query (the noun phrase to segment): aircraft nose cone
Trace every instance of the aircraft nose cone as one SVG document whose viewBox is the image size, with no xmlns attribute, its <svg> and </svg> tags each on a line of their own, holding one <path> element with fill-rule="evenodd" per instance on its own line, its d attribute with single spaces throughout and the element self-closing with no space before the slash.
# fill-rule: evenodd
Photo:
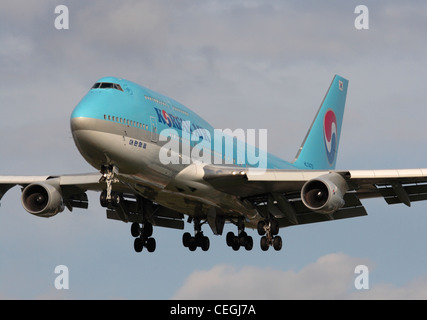
<svg viewBox="0 0 427 320">
<path fill-rule="evenodd" d="M 107 161 L 106 154 L 104 134 L 96 129 L 96 120 L 89 118 L 80 117 L 76 118 L 71 118 L 71 129 L 74 141 L 76 146 L 83 157 L 93 166 L 98 169 L 99 169 L 101 165 Z"/>
<path fill-rule="evenodd" d="M 73 133 L 80 130 L 89 130 L 90 128 L 90 119 L 88 118 L 82 117 L 79 117 L 75 118 L 71 118 L 70 126 L 71 128 L 72 133 Z"/>
</svg>

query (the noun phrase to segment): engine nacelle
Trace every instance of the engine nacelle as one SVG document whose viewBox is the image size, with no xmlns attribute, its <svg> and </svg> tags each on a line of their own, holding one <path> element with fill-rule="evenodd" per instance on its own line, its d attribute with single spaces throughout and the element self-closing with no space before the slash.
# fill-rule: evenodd
<svg viewBox="0 0 427 320">
<path fill-rule="evenodd" d="M 329 173 L 308 181 L 304 185 L 301 191 L 301 199 L 305 206 L 311 210 L 319 213 L 328 214 L 333 213 L 344 206 L 345 203 L 343 198 L 348 189 L 347 181 L 338 173 Z"/>
<path fill-rule="evenodd" d="M 28 212 L 34 215 L 41 217 L 51 217 L 64 210 L 64 206 L 63 199 L 60 189 L 59 185 L 55 186 L 55 185 L 44 182 L 34 183 L 29 185 L 23 190 L 21 199 L 24 209 Z"/>
</svg>

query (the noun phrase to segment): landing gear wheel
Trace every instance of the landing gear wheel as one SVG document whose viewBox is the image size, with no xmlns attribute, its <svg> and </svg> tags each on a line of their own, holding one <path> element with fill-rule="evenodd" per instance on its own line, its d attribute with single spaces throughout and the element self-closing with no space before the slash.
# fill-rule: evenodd
<svg viewBox="0 0 427 320">
<path fill-rule="evenodd" d="M 259 235 L 261 236 L 265 235 L 266 232 L 265 227 L 266 224 L 265 221 L 259 221 L 257 225 L 257 230 Z"/>
<path fill-rule="evenodd" d="M 191 237 L 190 242 L 188 246 L 189 250 L 193 252 L 194 251 L 197 249 L 197 245 L 196 242 L 195 237 Z"/>
<path fill-rule="evenodd" d="M 276 236 L 275 238 L 274 236 L 273 242 L 273 246 L 276 251 L 280 251 L 282 248 L 282 238 L 280 236 Z"/>
<path fill-rule="evenodd" d="M 232 245 L 232 249 L 235 251 L 238 251 L 240 249 L 240 245 L 237 236 L 236 238 L 235 236 L 234 241 Z"/>
<path fill-rule="evenodd" d="M 107 191 L 105 190 L 101 192 L 100 199 L 100 203 L 101 207 L 105 207 L 104 208 L 108 207 L 108 203 L 106 198 L 107 196 Z"/>
<path fill-rule="evenodd" d="M 112 197 L 110 201 L 111 205 L 114 207 L 119 207 L 120 203 L 122 202 L 121 195 L 117 193 L 113 192 L 115 193 L 112 193 Z"/>
<path fill-rule="evenodd" d="M 184 247 L 187 247 L 187 249 L 190 245 L 191 239 L 192 237 L 190 233 L 189 232 L 185 232 L 183 235 L 182 240 Z"/>
<path fill-rule="evenodd" d="M 267 251 L 269 248 L 269 244 L 266 236 L 262 236 L 260 240 L 260 246 L 263 251 Z"/>
<path fill-rule="evenodd" d="M 200 246 L 203 251 L 208 251 L 210 246 L 210 241 L 208 237 L 204 236 L 201 241 L 201 245 Z"/>
<path fill-rule="evenodd" d="M 235 236 L 233 232 L 232 233 L 231 231 L 227 233 L 226 238 L 226 242 L 227 246 L 231 247 L 233 245 Z"/>
<path fill-rule="evenodd" d="M 274 236 L 278 234 L 279 232 L 279 224 L 277 220 L 272 220 L 270 223 L 271 234 Z"/>
<path fill-rule="evenodd" d="M 100 205 L 105 208 L 115 208 L 119 206 L 122 201 L 122 197 L 121 194 L 114 192 L 111 193 L 111 196 L 109 200 L 107 197 L 107 191 L 105 190 L 101 192 L 100 199 Z"/>
<path fill-rule="evenodd" d="M 141 233 L 141 229 L 138 223 L 134 222 L 133 224 L 132 222 L 131 229 L 131 235 L 134 237 L 139 237 Z"/>
<path fill-rule="evenodd" d="M 139 253 L 140 252 L 142 251 L 144 246 L 144 242 L 142 238 L 135 238 L 134 243 L 134 250 Z"/>
<path fill-rule="evenodd" d="M 156 242 L 154 238 L 148 238 L 146 242 L 146 247 L 148 251 L 149 252 L 154 252 L 156 248 Z"/>
<path fill-rule="evenodd" d="M 246 241 L 244 245 L 244 246 L 247 251 L 251 251 L 253 248 L 253 238 L 251 236 L 247 236 Z"/>
<path fill-rule="evenodd" d="M 153 225 L 150 223 L 144 223 L 144 225 L 142 233 L 144 237 L 148 237 L 147 238 L 152 236 L 153 232 Z"/>
</svg>

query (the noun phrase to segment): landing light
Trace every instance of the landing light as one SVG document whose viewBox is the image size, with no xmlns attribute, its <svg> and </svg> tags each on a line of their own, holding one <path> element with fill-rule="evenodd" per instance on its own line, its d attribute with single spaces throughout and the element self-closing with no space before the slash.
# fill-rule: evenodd
<svg viewBox="0 0 427 320">
<path fill-rule="evenodd" d="M 237 171 L 232 171 L 232 175 L 236 175 L 240 174 L 241 175 L 245 175 L 246 174 L 245 171 L 235 172 Z"/>
</svg>

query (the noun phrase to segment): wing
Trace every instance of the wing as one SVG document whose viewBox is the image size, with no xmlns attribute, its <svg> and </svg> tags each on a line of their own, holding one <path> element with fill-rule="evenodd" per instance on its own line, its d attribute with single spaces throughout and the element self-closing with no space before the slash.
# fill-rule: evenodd
<svg viewBox="0 0 427 320">
<path fill-rule="evenodd" d="M 89 174 L 70 175 L 56 176 L 0 176 L 0 201 L 7 191 L 17 185 L 21 186 L 25 190 L 29 185 L 40 190 L 44 189 L 47 195 L 51 197 L 52 203 L 46 203 L 50 208 L 52 212 L 56 211 L 61 209 L 61 205 L 65 205 L 70 210 L 75 207 L 84 208 L 88 208 L 88 199 L 86 193 L 87 190 L 94 190 L 99 191 L 105 189 L 105 184 L 100 183 L 101 174 L 97 173 L 93 173 Z M 59 198 L 56 195 L 58 194 L 62 195 L 60 201 L 54 201 Z M 46 217 L 51 215 L 47 214 Z"/>
<path fill-rule="evenodd" d="M 82 174 L 55 176 L 0 176 L 0 201 L 8 190 L 18 185 L 22 187 L 22 203 L 26 211 L 37 216 L 44 217 L 51 217 L 64 210 L 66 206 L 71 211 L 75 208 L 79 208 L 88 209 L 88 202 L 87 191 L 104 191 L 107 187 L 100 173 L 91 173 L 87 174 Z M 123 182 L 118 182 L 113 185 L 113 191 L 120 195 L 120 202 L 113 206 L 105 205 L 106 209 L 107 218 L 127 222 L 132 222 L 143 223 L 143 217 L 140 213 L 144 212 L 146 220 L 154 226 L 159 226 L 180 229 L 184 229 L 183 215 L 173 210 L 164 207 L 145 199 L 132 187 L 132 183 L 126 183 L 124 178 Z"/>
<path fill-rule="evenodd" d="M 204 179 L 216 189 L 229 194 L 237 196 L 242 200 L 249 200 L 262 216 L 267 219 L 272 216 L 279 221 L 280 227 L 292 225 L 319 222 L 368 215 L 360 200 L 368 198 L 383 197 L 388 204 L 404 203 L 409 206 L 414 201 L 427 200 L 427 169 L 395 170 L 358 170 L 346 171 L 284 170 L 240 170 L 235 167 L 204 166 L 205 173 Z"/>
</svg>

